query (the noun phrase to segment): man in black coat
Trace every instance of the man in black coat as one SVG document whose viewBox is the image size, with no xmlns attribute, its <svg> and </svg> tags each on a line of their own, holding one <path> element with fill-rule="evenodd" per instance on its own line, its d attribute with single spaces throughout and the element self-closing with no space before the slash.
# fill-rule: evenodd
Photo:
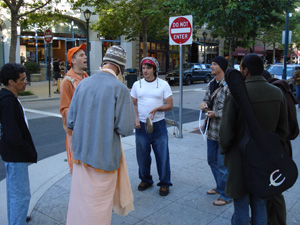
<svg viewBox="0 0 300 225">
<path fill-rule="evenodd" d="M 19 93 L 25 90 L 27 82 L 26 78 L 25 67 L 19 64 L 13 63 L 7 63 L 2 67 L 0 75 L 0 82 L 5 86 L 0 92 L 0 154 L 5 164 L 6 172 L 8 224 L 12 224 L 25 225 L 28 220 L 27 216 L 30 199 L 30 188 L 28 172 L 28 167 L 29 163 L 37 163 L 37 153 L 28 128 L 28 122 L 25 115 L 23 107 L 17 97 Z"/>
<path fill-rule="evenodd" d="M 280 80 L 276 78 L 272 78 L 268 71 L 264 70 L 262 76 L 270 83 L 280 88 L 285 97 L 287 105 L 289 131 L 288 135 L 286 139 L 287 147 L 287 152 L 292 158 L 292 149 L 291 140 L 294 140 L 299 134 L 299 128 L 297 118 L 297 114 L 295 105 L 299 103 L 297 98 L 293 94 L 290 89 L 288 82 L 285 80 Z M 286 206 L 284 196 L 281 194 L 279 194 L 267 200 L 266 204 L 267 210 L 268 221 L 268 225 L 286 225 Z"/>
</svg>

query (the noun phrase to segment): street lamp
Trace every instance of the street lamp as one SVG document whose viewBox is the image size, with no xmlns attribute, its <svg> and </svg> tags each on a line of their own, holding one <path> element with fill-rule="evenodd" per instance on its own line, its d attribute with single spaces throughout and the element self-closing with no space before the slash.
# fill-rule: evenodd
<svg viewBox="0 0 300 225">
<path fill-rule="evenodd" d="M 91 15 L 91 11 L 87 9 L 83 12 L 83 13 L 86 20 L 87 26 L 87 65 L 88 63 L 87 68 L 87 72 L 89 76 L 90 74 L 90 48 L 89 33 L 89 22 Z"/>
<path fill-rule="evenodd" d="M 204 58 L 203 56 L 204 60 L 204 63 L 206 63 L 206 51 L 205 53 L 206 49 L 206 41 L 207 33 L 204 31 L 202 34 L 204 41 Z"/>
<path fill-rule="evenodd" d="M 264 49 L 264 56 L 263 54 L 264 63 L 265 65 L 266 60 L 266 56 L 265 52 L 266 54 L 265 46 L 264 33 L 263 31 L 262 33 L 262 38 Z"/>
</svg>

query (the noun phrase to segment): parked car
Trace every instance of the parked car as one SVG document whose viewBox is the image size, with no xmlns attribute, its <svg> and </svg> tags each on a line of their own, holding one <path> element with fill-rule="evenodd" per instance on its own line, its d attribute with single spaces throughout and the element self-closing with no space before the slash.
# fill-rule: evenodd
<svg viewBox="0 0 300 225">
<path fill-rule="evenodd" d="M 183 81 L 186 85 L 190 85 L 191 84 L 195 81 L 203 81 L 207 83 L 212 79 L 210 64 L 189 63 L 188 63 L 184 64 L 183 65 L 183 69 L 182 73 L 183 77 Z M 167 82 L 171 85 L 175 84 L 174 83 L 179 81 L 179 69 L 178 69 L 170 71 L 166 74 L 165 78 Z"/>
<path fill-rule="evenodd" d="M 234 64 L 234 69 L 238 70 L 239 72 L 240 70 L 240 64 Z"/>
<path fill-rule="evenodd" d="M 295 81 L 293 77 L 296 71 L 300 70 L 300 65 L 296 64 L 287 64 L 286 77 L 287 82 L 288 82 L 291 89 L 294 94 L 296 91 L 296 85 Z M 274 64 L 269 67 L 268 71 L 273 77 L 278 79 L 282 79 L 283 69 L 283 64 Z"/>
</svg>

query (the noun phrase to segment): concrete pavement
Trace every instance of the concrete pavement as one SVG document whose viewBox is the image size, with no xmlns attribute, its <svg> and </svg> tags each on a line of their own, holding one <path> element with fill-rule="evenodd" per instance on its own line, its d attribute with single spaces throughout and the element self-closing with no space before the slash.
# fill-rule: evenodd
<svg viewBox="0 0 300 225">
<path fill-rule="evenodd" d="M 183 138 L 176 138 L 173 134 L 174 127 L 168 128 L 169 132 L 169 141 L 171 168 L 173 185 L 170 189 L 170 194 L 165 197 L 161 197 L 158 192 L 159 188 L 155 185 L 144 192 L 140 192 L 136 189 L 140 181 L 138 177 L 138 169 L 135 152 L 135 140 L 134 135 L 128 137 L 122 138 L 122 142 L 124 150 L 134 197 L 135 210 L 126 216 L 120 216 L 113 213 L 112 222 L 113 225 L 117 225 L 121 224 L 128 225 L 136 224 L 143 225 L 148 225 L 157 224 L 164 225 L 168 224 L 177 225 L 201 225 L 208 224 L 212 225 L 229 224 L 233 211 L 233 203 L 222 207 L 213 206 L 213 202 L 219 196 L 212 196 L 206 195 L 206 191 L 215 186 L 213 176 L 207 163 L 206 144 L 197 130 L 198 122 L 196 121 L 187 124 L 183 124 Z M 30 166 L 29 171 L 32 195 L 29 212 L 32 218 L 28 225 L 52 225 L 65 224 L 67 212 L 71 178 L 66 160 L 66 153 L 60 153 Z M 290 189 L 284 193 L 286 199 L 287 211 L 287 225 L 293 225 L 300 224 L 300 183 L 298 179 L 295 185 Z M 5 179 L 0 184 L 0 224 L 3 225 L 7 224 L 6 207 L 6 194 Z M 34 93 L 38 95 L 37 100 L 42 99 L 48 99 L 48 90 L 45 91 L 46 82 L 33 83 L 27 90 L 31 88 Z M 298 137 L 293 143 L 294 159 L 298 167 L 300 166 L 300 138 Z M 152 172 L 154 182 L 158 183 L 158 177 L 156 169 L 155 157 L 153 155 Z M 57 98 L 58 96 L 53 94 L 50 98 Z"/>
</svg>

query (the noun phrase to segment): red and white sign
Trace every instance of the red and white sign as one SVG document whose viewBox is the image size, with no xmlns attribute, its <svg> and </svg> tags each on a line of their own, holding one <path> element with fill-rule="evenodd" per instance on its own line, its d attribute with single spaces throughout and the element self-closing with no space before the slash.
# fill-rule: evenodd
<svg viewBox="0 0 300 225">
<path fill-rule="evenodd" d="M 44 39 L 46 43 L 51 43 L 53 38 L 53 34 L 51 30 L 50 31 L 49 29 L 45 31 L 44 34 Z"/>
<path fill-rule="evenodd" d="M 189 15 L 188 16 L 174 17 L 170 17 L 169 20 L 169 44 L 172 45 L 187 45 L 192 44 L 192 33 L 193 29 L 192 22 L 192 17 L 193 16 Z"/>
</svg>

